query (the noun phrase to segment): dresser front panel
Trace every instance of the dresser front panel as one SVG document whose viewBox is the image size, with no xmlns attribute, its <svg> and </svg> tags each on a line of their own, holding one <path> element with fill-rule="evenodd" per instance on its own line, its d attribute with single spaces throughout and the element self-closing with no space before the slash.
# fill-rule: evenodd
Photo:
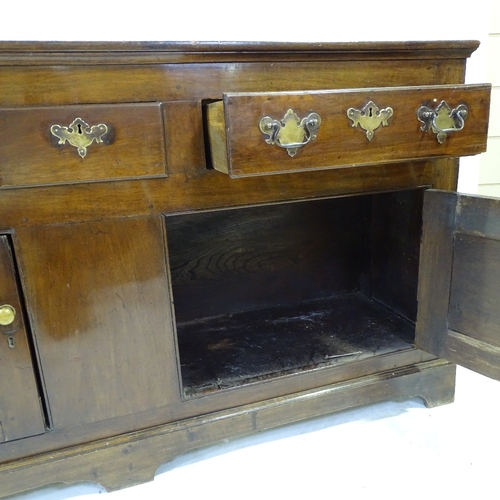
<svg viewBox="0 0 500 500">
<path fill-rule="evenodd" d="M 379 235 L 372 247 L 377 266 L 368 265 L 369 255 L 357 259 L 375 272 L 367 294 L 414 321 L 415 254 L 409 267 L 401 255 L 414 250 L 419 231 L 420 198 L 386 194 L 411 190 L 420 193 L 426 188 L 455 189 L 458 173 L 457 155 L 478 153 L 484 146 L 487 88 L 471 94 L 462 88 L 466 60 L 477 43 L 286 45 L 176 44 L 20 44 L 4 42 L 0 49 L 0 227 L 14 247 L 29 328 L 32 378 L 29 399 L 35 422 L 16 440 L 0 444 L 0 475 L 35 455 L 41 464 L 53 453 L 79 454 L 81 450 L 106 448 L 108 440 L 136 445 L 142 432 L 151 433 L 165 459 L 211 442 L 211 430 L 218 412 L 224 412 L 228 436 L 241 435 L 238 419 L 252 405 L 280 405 L 301 393 L 367 378 L 376 390 L 358 388 L 368 401 L 393 390 L 413 398 L 420 365 L 436 361 L 411 343 L 351 362 L 286 373 L 207 393 L 188 394 L 182 383 L 181 341 L 177 325 L 225 313 L 228 300 L 236 304 L 231 314 L 251 299 L 254 313 L 273 286 L 280 288 L 275 303 L 299 296 L 299 300 L 322 299 L 339 291 L 328 275 L 332 267 L 340 274 L 348 256 L 342 241 L 362 226 L 366 238 L 352 237 L 350 249 L 362 245 L 371 230 Z M 352 127 L 343 108 L 363 106 L 368 98 L 383 108 L 393 105 L 390 88 L 411 87 L 418 97 L 422 86 L 446 86 L 451 106 L 463 100 L 473 105 L 462 143 L 458 134 L 439 146 L 433 133 L 423 133 L 415 116 L 399 117 L 368 141 L 363 131 Z M 313 111 L 321 99 L 334 96 L 343 106 L 326 104 L 325 131 L 294 158 L 265 143 L 257 124 L 268 103 L 288 111 L 280 92 L 296 94 L 291 105 L 300 113 Z M 232 115 L 220 127 L 233 142 L 225 159 L 234 163 L 233 177 L 216 170 L 210 146 L 208 109 L 227 95 L 238 109 L 242 93 L 265 93 L 263 101 L 238 124 Z M 85 146 L 85 153 L 59 137 L 61 129 L 79 125 L 78 118 L 90 128 L 106 124 L 106 134 Z M 348 223 L 335 210 L 339 198 L 351 197 L 337 205 L 348 209 L 364 196 L 385 199 Z M 259 269 L 234 264 L 229 273 L 215 261 L 228 255 L 236 261 L 246 250 Z M 313 415 L 315 408 L 304 401 L 290 404 L 294 420 Z M 286 263 L 296 258 L 301 276 L 289 276 L 285 265 L 276 272 L 277 258 Z M 401 226 L 410 230 L 391 255 L 384 241 L 402 236 Z M 255 428 L 267 428 L 280 424 L 272 409 Z M 344 407 L 362 403 L 343 388 L 338 394 Z M 254 221 L 255 235 L 246 230 L 247 214 L 263 214 Z M 125 449 L 116 466 L 124 459 L 133 470 L 136 456 Z M 267 237 L 280 256 L 260 259 L 269 249 Z M 219 217 L 232 219 L 226 230 L 218 225 Z M 342 127 L 347 147 L 333 135 Z M 395 112 L 408 103 L 397 94 Z M 386 278 L 393 271 L 398 285 L 393 288 Z M 308 202 L 315 205 L 306 218 L 302 211 Z M 315 243 L 310 247 L 307 229 L 314 231 Z M 330 152 L 321 145 L 324 138 L 334 146 Z M 0 402 L 8 387 L 0 380 Z M 336 121 L 332 129 L 328 123 L 331 108 Z M 400 383 L 394 373 L 411 376 Z M 415 103 L 442 97 L 436 93 Z M 44 405 L 35 413 L 39 395 Z M 384 232 L 386 217 L 393 228 Z M 416 139 L 406 140 L 411 127 Z M 323 236 L 329 231 L 330 244 L 326 245 Z M 278 218 L 267 226 L 267 216 Z M 324 264 L 315 268 L 318 255 Z M 355 269 L 356 278 L 367 274 Z M 327 282 L 318 289 L 315 280 Z M 252 285 L 255 298 L 246 293 Z"/>
</svg>

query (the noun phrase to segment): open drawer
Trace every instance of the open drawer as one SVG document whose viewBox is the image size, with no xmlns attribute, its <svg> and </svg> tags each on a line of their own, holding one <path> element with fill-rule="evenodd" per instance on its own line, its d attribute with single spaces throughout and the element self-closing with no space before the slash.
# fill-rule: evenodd
<svg viewBox="0 0 500 500">
<path fill-rule="evenodd" d="M 226 93 L 221 100 L 208 105 L 207 117 L 213 168 L 234 177 L 240 177 L 343 167 L 434 157 L 475 155 L 486 150 L 491 85 L 447 85 L 433 86 L 330 90 L 309 92 L 243 93 Z"/>
</svg>

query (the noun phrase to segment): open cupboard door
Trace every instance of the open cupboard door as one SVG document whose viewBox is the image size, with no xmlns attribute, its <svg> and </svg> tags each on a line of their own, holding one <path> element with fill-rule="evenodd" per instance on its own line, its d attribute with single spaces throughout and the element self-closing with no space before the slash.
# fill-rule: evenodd
<svg viewBox="0 0 500 500">
<path fill-rule="evenodd" d="M 425 194 L 418 299 L 418 310 L 416 334 L 416 347 L 500 381 L 500 199 L 494 199 L 462 195 L 458 193 L 428 190 Z"/>
</svg>

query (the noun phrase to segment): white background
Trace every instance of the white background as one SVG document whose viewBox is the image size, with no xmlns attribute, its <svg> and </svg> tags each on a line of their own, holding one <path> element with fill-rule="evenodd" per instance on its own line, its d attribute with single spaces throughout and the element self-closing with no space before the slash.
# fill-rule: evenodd
<svg viewBox="0 0 500 500">
<path fill-rule="evenodd" d="M 208 448 L 179 458 L 161 468 L 154 482 L 101 496 L 104 491 L 98 485 L 54 486 L 13 497 L 17 500 L 61 500 L 83 495 L 82 499 L 108 498 L 114 500 L 181 498 L 236 499 L 256 498 L 267 499 L 338 498 L 344 500 L 359 499 L 464 498 L 468 496 L 478 499 L 499 498 L 498 481 L 500 438 L 497 425 L 500 420 L 500 384 L 459 368 L 456 403 L 427 410 L 420 400 L 384 403 L 342 413 Z M 485 0 L 471 2 L 424 0 L 413 1 L 363 0 L 339 2 L 332 1 L 244 2 L 222 0 L 173 2 L 152 0 L 131 1 L 10 1 L 0 7 L 0 40 L 138 40 L 345 41 L 455 39 L 486 39 L 493 11 L 498 14 L 498 5 Z M 483 82 L 486 74 L 485 48 L 478 50 L 470 60 L 467 82 Z M 463 163 L 460 187 L 462 191 L 475 192 L 477 177 L 477 158 Z"/>
</svg>

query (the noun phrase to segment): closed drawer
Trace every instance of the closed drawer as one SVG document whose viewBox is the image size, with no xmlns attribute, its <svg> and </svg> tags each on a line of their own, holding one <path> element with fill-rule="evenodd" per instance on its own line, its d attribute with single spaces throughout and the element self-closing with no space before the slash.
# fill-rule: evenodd
<svg viewBox="0 0 500 500">
<path fill-rule="evenodd" d="M 0 187 L 10 187 L 151 177 L 166 176 L 164 130 L 161 103 L 142 103 L 136 104 L 69 106 L 32 108 L 0 109 Z"/>
<path fill-rule="evenodd" d="M 455 85 L 448 86 L 396 87 L 388 88 L 333 90 L 309 92 L 243 93 L 224 94 L 223 100 L 208 105 L 207 116 L 213 167 L 234 177 L 261 175 L 382 163 L 431 157 L 475 155 L 486 150 L 491 85 Z"/>
</svg>

